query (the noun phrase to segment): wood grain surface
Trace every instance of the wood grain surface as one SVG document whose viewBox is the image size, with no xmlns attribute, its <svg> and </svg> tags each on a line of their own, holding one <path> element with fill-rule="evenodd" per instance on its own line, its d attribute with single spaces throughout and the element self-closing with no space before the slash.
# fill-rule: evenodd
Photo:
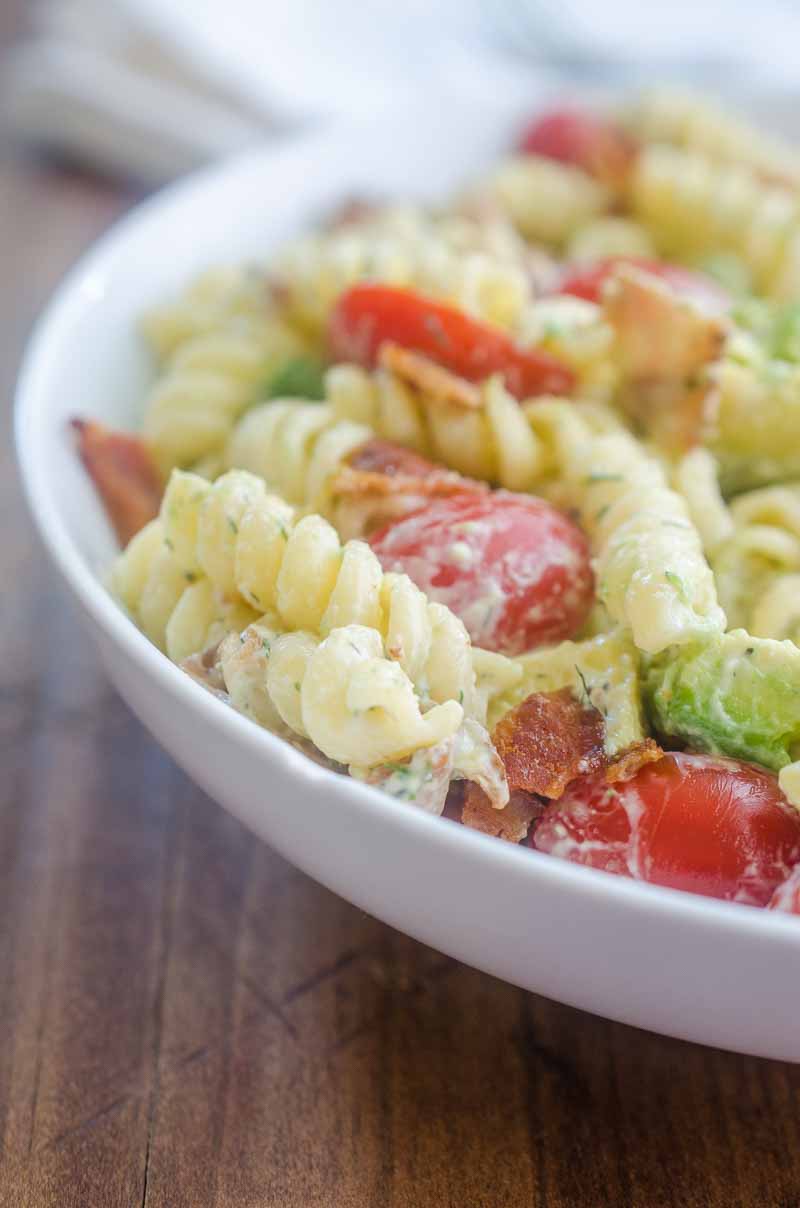
<svg viewBox="0 0 800 1208">
<path fill-rule="evenodd" d="M 444 1208 L 595 1208 L 599 1205 L 789 1208 L 800 1204 L 800 1068 L 737 1057 L 648 1035 L 547 1002 L 472 971 L 395 933 L 307 880 L 247 833 L 178 772 L 111 690 L 81 624 L 37 545 L 18 490 L 9 439 L 3 441 L 0 469 L 0 625 L 3 670 L 0 689 L 0 1208 L 308 1208 Z M 0 359 L 4 433 L 9 436 L 12 382 L 29 325 L 59 276 L 95 236 L 129 205 L 133 197 L 97 180 L 4 150 L 0 163 Z M 9 40 L 23 6 L 3 0 L 0 33 Z"/>
</svg>

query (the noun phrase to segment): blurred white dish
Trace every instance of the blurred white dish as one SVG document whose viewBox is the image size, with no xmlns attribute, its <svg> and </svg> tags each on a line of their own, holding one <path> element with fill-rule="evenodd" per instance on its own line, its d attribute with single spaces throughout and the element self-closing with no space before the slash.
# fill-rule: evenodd
<svg viewBox="0 0 800 1208">
<path fill-rule="evenodd" d="M 507 145 L 522 115 L 515 104 L 453 111 L 427 105 L 398 119 L 308 137 L 285 149 L 256 152 L 175 187 L 139 209 L 99 244 L 62 285 L 38 326 L 21 373 L 16 430 L 24 480 L 44 543 L 93 624 L 110 676 L 145 724 L 206 791 L 298 866 L 365 910 L 461 960 L 541 994 L 638 1026 L 760 1055 L 800 1061 L 800 927 L 795 919 L 643 885 L 492 840 L 389 799 L 370 788 L 327 772 L 211 697 L 163 657 L 123 615 L 102 587 L 101 574 L 114 552 L 108 526 L 68 439 L 67 418 L 79 411 L 115 425 L 136 426 L 149 369 L 134 330 L 138 314 L 206 265 L 256 256 L 333 204 L 355 194 L 443 194 Z"/>
</svg>

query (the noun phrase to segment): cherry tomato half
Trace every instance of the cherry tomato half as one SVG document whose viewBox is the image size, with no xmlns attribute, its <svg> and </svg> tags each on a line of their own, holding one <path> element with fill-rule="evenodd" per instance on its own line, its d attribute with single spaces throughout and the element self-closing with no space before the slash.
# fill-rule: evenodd
<svg viewBox="0 0 800 1208">
<path fill-rule="evenodd" d="M 793 871 L 786 881 L 776 888 L 768 904 L 769 909 L 793 914 L 800 915 L 800 864 Z"/>
<path fill-rule="evenodd" d="M 621 126 L 603 115 L 569 108 L 552 110 L 533 121 L 524 131 L 518 143 L 518 150 L 524 154 L 534 154 L 578 167 L 612 185 L 621 183 L 637 151 L 637 143 Z"/>
<path fill-rule="evenodd" d="M 628 781 L 609 786 L 602 774 L 575 780 L 560 800 L 549 805 L 531 841 L 537 849 L 568 860 L 645 881 L 715 897 L 763 906 L 800 860 L 800 814 L 788 805 L 773 774 L 749 764 L 705 755 L 673 753 L 643 768 Z"/>
<path fill-rule="evenodd" d="M 502 373 L 508 390 L 519 400 L 537 394 L 568 394 L 576 380 L 570 368 L 545 352 L 520 347 L 501 330 L 471 317 L 458 309 L 423 296 L 412 290 L 384 285 L 360 284 L 342 294 L 334 308 L 329 322 L 329 344 L 333 359 L 354 362 L 369 367 L 375 365 L 381 344 L 390 342 L 422 354 L 454 373 L 472 382 L 480 382 L 495 373 Z"/>
<path fill-rule="evenodd" d="M 632 266 L 658 278 L 677 294 L 710 313 L 724 313 L 730 308 L 731 300 L 727 292 L 710 277 L 681 266 L 644 257 L 618 256 L 605 258 L 582 266 L 567 267 L 558 287 L 558 293 L 572 295 L 596 303 L 601 302 L 604 286 L 619 266 Z"/>
<path fill-rule="evenodd" d="M 586 538 L 574 523 L 548 503 L 531 496 L 494 492 L 484 495 L 462 495 L 436 500 L 420 511 L 392 523 L 372 535 L 369 541 L 386 571 L 404 572 L 433 600 L 446 604 L 464 623 L 475 645 L 511 655 L 572 636 L 585 621 L 593 600 L 594 584 Z"/>
</svg>

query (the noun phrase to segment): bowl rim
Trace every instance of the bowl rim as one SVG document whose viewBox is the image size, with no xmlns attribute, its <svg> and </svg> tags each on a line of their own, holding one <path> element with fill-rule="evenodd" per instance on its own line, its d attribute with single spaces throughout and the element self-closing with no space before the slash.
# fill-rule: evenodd
<svg viewBox="0 0 800 1208">
<path fill-rule="evenodd" d="M 174 209 L 189 210 L 208 193 L 228 186 L 239 176 L 279 173 L 282 164 L 294 163 L 338 143 L 352 150 L 353 140 L 376 135 L 385 138 L 390 121 L 385 116 L 374 121 L 336 123 L 334 127 L 301 135 L 279 145 L 261 146 L 195 172 L 135 205 L 87 250 L 61 280 L 34 325 L 25 348 L 15 390 L 14 423 L 16 451 L 24 493 L 40 539 L 59 572 L 101 635 L 151 677 L 158 689 L 172 697 L 178 707 L 200 714 L 210 725 L 221 728 L 231 739 L 281 766 L 295 778 L 299 790 L 322 786 L 331 798 L 345 800 L 358 813 L 383 809 L 386 826 L 417 832 L 419 839 L 438 847 L 442 855 L 458 849 L 495 863 L 498 875 L 531 875 L 590 900 L 602 898 L 650 916 L 673 916 L 676 922 L 691 923 L 716 931 L 750 933 L 784 946 L 800 940 L 797 919 L 785 914 L 646 883 L 575 864 L 517 845 L 493 838 L 394 799 L 376 789 L 316 764 L 282 739 L 261 728 L 220 701 L 168 660 L 134 625 L 87 564 L 59 510 L 50 475 L 46 471 L 43 437 L 48 417 L 49 382 L 58 359 L 59 336 L 77 314 L 89 307 L 112 272 L 124 271 L 127 245 L 148 223 L 156 225 Z M 412 110 L 390 118 L 407 128 Z"/>
</svg>

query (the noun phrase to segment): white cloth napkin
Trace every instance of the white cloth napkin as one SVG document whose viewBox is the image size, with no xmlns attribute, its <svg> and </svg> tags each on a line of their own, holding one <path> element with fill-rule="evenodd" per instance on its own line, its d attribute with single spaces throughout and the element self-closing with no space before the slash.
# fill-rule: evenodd
<svg viewBox="0 0 800 1208">
<path fill-rule="evenodd" d="M 210 159 L 234 151 L 280 128 L 266 113 L 254 109 L 176 55 L 128 10 L 113 0 L 48 0 L 38 5 L 33 37 L 10 54 L 0 72 L 0 115 L 7 130 L 26 141 L 73 156 L 109 172 L 157 185 Z"/>
<path fill-rule="evenodd" d="M 795 111 L 795 51 L 800 41 L 800 6 L 791 0 L 672 0 L 668 6 L 643 5 L 640 0 L 37 0 L 33 35 L 0 67 L 0 121 L 20 138 L 73 155 L 111 172 L 155 184 L 263 138 L 288 133 L 306 122 L 372 113 L 410 99 L 423 90 L 449 98 L 490 96 L 498 90 L 534 100 L 549 86 L 568 91 L 570 75 L 588 83 L 637 85 L 666 79 L 744 95 L 767 88 Z"/>
</svg>

